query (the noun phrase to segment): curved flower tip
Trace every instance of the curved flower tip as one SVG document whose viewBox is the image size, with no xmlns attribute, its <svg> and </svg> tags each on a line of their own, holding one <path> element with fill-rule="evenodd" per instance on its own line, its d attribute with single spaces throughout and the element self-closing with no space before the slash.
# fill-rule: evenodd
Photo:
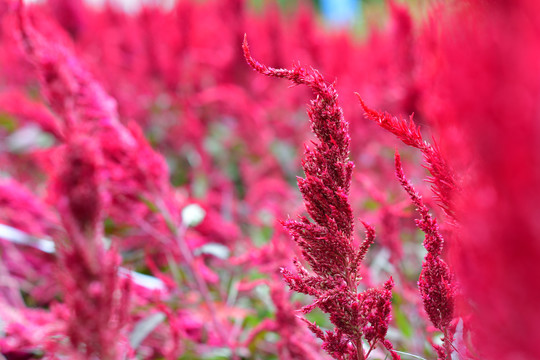
<svg viewBox="0 0 540 360">
<path fill-rule="evenodd" d="M 245 33 L 242 45 L 244 56 L 246 60 L 251 67 L 256 67 L 257 63 L 258 64 L 253 58 L 250 52 L 248 43 L 247 38 L 247 33 Z"/>
<path fill-rule="evenodd" d="M 252 59 L 245 36 L 243 45 L 244 55 L 249 65 L 263 75 L 287 79 L 296 84 L 305 84 L 316 94 L 307 109 L 312 131 L 318 139 L 306 148 L 302 165 L 306 177 L 297 179 L 307 212 L 312 220 L 302 216 L 298 221 L 288 220 L 282 223 L 302 250 L 303 257 L 310 266 L 313 273 L 309 273 L 296 260 L 297 273 L 284 269 L 280 270 L 291 290 L 313 296 L 317 299 L 302 309 L 304 314 L 316 307 L 328 314 L 335 329 L 324 333 L 313 323 L 308 323 L 308 328 L 323 340 L 323 348 L 336 359 L 357 358 L 363 353 L 362 339 L 368 340 L 373 345 L 385 339 L 390 317 L 392 280 L 382 288 L 372 289 L 358 295 L 359 267 L 375 237 L 375 230 L 363 221 L 367 236 L 357 250 L 353 244 L 355 220 L 349 198 L 349 192 L 354 164 L 349 158 L 350 144 L 349 125 L 338 102 L 338 94 L 333 84 L 327 82 L 317 70 L 307 67 L 295 66 L 291 70 L 270 68 Z"/>
<path fill-rule="evenodd" d="M 264 75 L 269 76 L 281 78 L 286 78 L 291 80 L 298 84 L 307 83 L 305 80 L 305 73 L 304 75 L 301 68 L 296 68 L 292 70 L 272 68 L 262 64 L 257 61 L 252 57 L 247 40 L 247 34 L 244 35 L 244 40 L 242 45 L 244 56 L 248 64 L 256 71 Z"/>
<path fill-rule="evenodd" d="M 392 290 L 395 284 L 395 283 L 392 276 L 390 276 L 390 277 L 385 283 L 383 287 L 387 290 L 390 291 Z"/>
<path fill-rule="evenodd" d="M 373 120 L 374 120 L 379 117 L 379 113 L 369 108 L 363 100 L 361 96 L 358 92 L 353 93 L 355 94 L 358 99 L 363 110 L 368 117 L 369 118 Z"/>
</svg>

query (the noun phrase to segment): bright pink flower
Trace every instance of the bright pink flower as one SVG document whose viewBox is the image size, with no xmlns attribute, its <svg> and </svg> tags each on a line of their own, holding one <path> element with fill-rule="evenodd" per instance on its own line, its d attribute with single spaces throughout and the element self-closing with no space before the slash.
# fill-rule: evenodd
<svg viewBox="0 0 540 360">
<path fill-rule="evenodd" d="M 330 320 L 335 326 L 335 330 L 324 333 L 314 324 L 308 322 L 308 326 L 323 342 L 323 348 L 336 359 L 366 359 L 378 342 L 388 348 L 394 358 L 400 358 L 385 338 L 390 318 L 390 291 L 393 286 L 391 281 L 385 285 L 385 295 L 370 289 L 358 295 L 359 276 L 358 271 L 365 254 L 374 240 L 374 230 L 366 223 L 366 238 L 358 250 L 353 247 L 354 219 L 348 197 L 354 164 L 349 160 L 350 140 L 347 123 L 337 101 L 337 93 L 333 85 L 327 83 L 319 72 L 313 69 L 296 66 L 291 70 L 270 68 L 255 61 L 251 55 L 245 38 L 243 47 L 246 60 L 253 69 L 264 75 L 288 79 L 294 83 L 307 85 L 316 96 L 307 109 L 312 131 L 320 142 L 313 142 L 313 150 L 306 146 L 302 165 L 306 178 L 297 178 L 306 209 L 313 221 L 301 216 L 300 221 L 288 220 L 283 223 L 302 250 L 302 255 L 316 275 L 312 275 L 296 260 L 297 275 L 284 268 L 282 272 L 291 289 L 315 297 L 315 302 L 301 309 L 306 314 L 316 307 L 330 315 Z M 366 354 L 363 348 L 363 339 L 367 340 L 370 347 Z"/>
<path fill-rule="evenodd" d="M 414 122 L 412 116 L 408 121 L 404 119 L 393 116 L 387 113 L 381 113 L 367 107 L 359 95 L 357 94 L 358 98 L 367 117 L 374 121 L 384 129 L 390 132 L 400 139 L 405 144 L 420 150 L 424 156 L 424 159 L 432 176 L 426 180 L 433 184 L 432 189 L 439 204 L 453 222 L 456 218 L 453 202 L 453 198 L 458 187 L 457 183 L 456 176 L 441 153 L 437 145 L 433 145 L 424 140 L 419 128 Z"/>
<path fill-rule="evenodd" d="M 49 41 L 39 32 L 31 26 L 25 12 L 21 9 L 19 13 L 22 37 L 29 56 L 38 69 L 43 90 L 51 107 L 63 121 L 62 133 L 81 131 L 88 135 L 88 141 L 98 143 L 103 158 L 100 170 L 107 179 L 106 192 L 111 199 L 111 207 L 107 209 L 107 213 L 119 222 L 136 223 L 151 212 L 142 200 L 153 202 L 163 201 L 172 207 L 172 201 L 164 201 L 170 197 L 170 187 L 168 183 L 168 169 L 162 156 L 153 150 L 136 124 L 131 124 L 126 127 L 120 123 L 116 109 L 116 103 L 81 64 L 77 58 L 66 45 Z"/>
<path fill-rule="evenodd" d="M 52 235 L 58 224 L 58 220 L 51 209 L 42 200 L 21 184 L 14 180 L 0 182 L 0 218 L 2 223 L 13 227 L 34 236 L 39 236 Z"/>
<path fill-rule="evenodd" d="M 453 248 L 451 265 L 455 268 L 469 306 L 472 339 L 479 357 L 483 359 L 540 359 L 540 335 L 539 286 L 540 232 L 538 220 L 540 216 L 540 163 L 539 132 L 540 64 L 537 60 L 540 56 L 540 3 L 533 0 L 514 1 L 464 1 L 444 8 L 438 13 L 437 26 L 425 28 L 426 35 L 430 38 L 435 34 L 432 56 L 426 57 L 426 69 L 437 68 L 431 73 L 424 101 L 430 117 L 441 133 L 441 145 L 459 172 L 467 174 L 463 195 L 457 199 L 458 215 L 461 224 L 459 241 Z"/>
<path fill-rule="evenodd" d="M 396 152 L 395 159 L 396 175 L 400 183 L 411 199 L 421 217 L 416 223 L 417 227 L 425 233 L 424 246 L 427 251 L 423 264 L 418 285 L 426 312 L 433 325 L 444 334 L 444 351 L 438 351 L 439 357 L 443 359 L 451 359 L 453 335 L 455 329 L 450 324 L 454 316 L 454 303 L 456 288 L 454 277 L 445 261 L 441 258 L 444 241 L 436 221 L 429 212 L 428 208 L 424 204 L 421 197 L 415 190 L 413 186 L 407 179 L 404 174 L 399 153 Z"/>
<path fill-rule="evenodd" d="M 125 344 L 119 340 L 124 336 L 122 332 L 129 306 L 124 302 L 128 301 L 129 282 L 119 280 L 118 271 L 120 258 L 114 247 L 105 251 L 102 238 L 103 234 L 103 209 L 105 202 L 102 190 L 103 180 L 100 170 L 101 155 L 95 143 L 88 138 L 77 134 L 71 134 L 67 146 L 64 161 L 54 181 L 58 197 L 57 205 L 69 238 L 64 242 L 57 238 L 56 244 L 59 254 L 59 271 L 58 276 L 63 287 L 65 299 L 69 312 L 66 332 L 74 348 L 87 356 L 82 359 L 89 359 L 96 355 L 101 359 L 114 360 L 123 358 L 126 350 Z"/>
<path fill-rule="evenodd" d="M 73 38 L 77 38 L 84 29 L 84 25 L 85 21 L 84 16 L 85 10 L 84 5 L 82 0 L 47 0 L 48 4 L 52 10 L 53 14 L 57 21 Z"/>
</svg>

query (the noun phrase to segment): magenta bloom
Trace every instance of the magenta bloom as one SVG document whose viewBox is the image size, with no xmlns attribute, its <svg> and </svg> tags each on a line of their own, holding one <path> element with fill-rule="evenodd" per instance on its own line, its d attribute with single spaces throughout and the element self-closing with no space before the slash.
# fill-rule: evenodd
<svg viewBox="0 0 540 360">
<path fill-rule="evenodd" d="M 349 126 L 337 101 L 337 93 L 333 85 L 326 82 L 317 70 L 296 66 L 291 70 L 270 68 L 255 61 L 251 56 L 246 40 L 243 41 L 244 54 L 249 65 L 261 74 L 290 80 L 294 83 L 306 85 L 315 93 L 316 99 L 311 101 L 307 111 L 310 119 L 311 129 L 320 142 L 313 143 L 313 148 L 306 147 L 302 165 L 306 178 L 298 178 L 298 185 L 302 194 L 307 212 L 313 220 L 303 216 L 298 221 L 288 220 L 283 223 L 302 251 L 302 255 L 315 274 L 311 274 L 296 260 L 297 274 L 283 268 L 282 272 L 291 289 L 315 297 L 315 302 L 303 308 L 305 314 L 316 307 L 329 314 L 335 330 L 324 332 L 314 324 L 307 321 L 308 326 L 323 342 L 323 348 L 336 359 L 366 359 L 378 342 L 390 351 L 394 360 L 400 357 L 385 338 L 390 318 L 392 278 L 380 289 L 369 289 L 361 293 L 357 290 L 360 283 L 359 268 L 369 247 L 374 241 L 375 233 L 372 227 L 366 224 L 366 238 L 357 250 L 353 245 L 354 218 L 348 197 L 354 164 L 349 159 L 350 143 Z M 363 338 L 367 341 L 369 348 L 366 352 L 363 348 Z"/>
</svg>

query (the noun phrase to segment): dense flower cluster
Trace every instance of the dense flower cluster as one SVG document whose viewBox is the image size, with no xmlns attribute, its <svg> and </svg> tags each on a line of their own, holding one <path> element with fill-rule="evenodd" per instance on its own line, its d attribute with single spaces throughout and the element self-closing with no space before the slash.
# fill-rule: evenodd
<svg viewBox="0 0 540 360">
<path fill-rule="evenodd" d="M 426 312 L 433 325 L 444 334 L 444 349 L 435 345 L 440 359 L 451 359 L 453 335 L 455 329 L 450 326 L 450 322 L 453 320 L 454 312 L 454 308 L 455 286 L 453 277 L 446 262 L 441 258 L 444 241 L 436 221 L 430 214 L 428 209 L 424 204 L 421 197 L 415 190 L 413 186 L 406 178 L 404 174 L 399 153 L 396 153 L 395 158 L 396 175 L 399 181 L 411 199 L 421 217 L 416 223 L 417 227 L 425 233 L 424 246 L 427 251 L 423 264 L 418 285 Z"/>
<path fill-rule="evenodd" d="M 336 91 L 333 85 L 327 83 L 318 71 L 297 66 L 292 70 L 270 68 L 253 60 L 245 38 L 243 48 L 247 61 L 253 69 L 264 75 L 287 79 L 297 84 L 307 85 L 314 92 L 316 99 L 312 101 L 307 111 L 309 116 L 312 130 L 319 142 L 313 144 L 313 150 L 306 146 L 302 165 L 306 178 L 298 178 L 298 185 L 302 194 L 308 215 L 312 218 L 313 222 L 303 215 L 299 220 L 286 220 L 284 225 L 302 250 L 302 255 L 316 275 L 312 275 L 296 260 L 297 275 L 284 268 L 283 275 L 291 289 L 315 297 L 315 302 L 303 308 L 303 313 L 308 313 L 316 306 L 330 315 L 330 320 L 335 326 L 335 330 L 324 333 L 313 324 L 308 322 L 309 327 L 323 342 L 323 348 L 336 359 L 366 359 L 377 342 L 382 344 L 391 352 L 393 359 L 399 359 L 390 342 L 385 339 L 390 318 L 392 279 L 387 282 L 381 290 L 370 289 L 358 294 L 359 280 L 359 267 L 375 237 L 374 229 L 365 222 L 366 238 L 358 249 L 353 248 L 354 219 L 348 198 L 354 164 L 349 160 L 350 144 L 348 125 L 338 104 Z M 363 347 L 362 338 L 367 340 L 370 347 L 365 355 Z"/>
<path fill-rule="evenodd" d="M 419 128 L 415 123 L 412 116 L 409 121 L 391 115 L 387 113 L 380 113 L 367 107 L 359 95 L 357 94 L 358 97 L 367 117 L 373 120 L 383 128 L 393 134 L 405 144 L 418 149 L 422 152 L 428 169 L 432 176 L 427 180 L 433 184 L 433 191 L 442 208 L 451 219 L 455 220 L 455 212 L 452 200 L 457 187 L 455 175 L 441 154 L 440 149 L 436 146 L 424 141 Z"/>
</svg>

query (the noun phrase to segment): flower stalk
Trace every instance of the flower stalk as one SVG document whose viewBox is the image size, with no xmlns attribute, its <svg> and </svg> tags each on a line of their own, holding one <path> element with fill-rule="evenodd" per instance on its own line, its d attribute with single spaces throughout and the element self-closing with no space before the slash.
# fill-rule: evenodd
<svg viewBox="0 0 540 360">
<path fill-rule="evenodd" d="M 324 332 L 315 324 L 303 319 L 311 331 L 323 341 L 323 349 L 336 359 L 367 359 L 372 349 L 379 343 L 388 350 L 394 359 L 400 358 L 390 343 L 385 339 L 389 324 L 391 305 L 391 290 L 394 284 L 391 278 L 380 288 L 357 293 L 360 283 L 359 269 L 370 246 L 374 241 L 375 231 L 370 225 L 363 223 L 367 235 L 358 250 L 354 245 L 354 215 L 348 198 L 354 164 L 349 159 L 350 145 L 349 126 L 338 103 L 338 95 L 333 84 L 328 83 L 317 70 L 296 65 L 292 70 L 267 67 L 253 59 L 250 52 L 245 38 L 243 47 L 246 60 L 253 69 L 266 76 L 288 79 L 295 84 L 308 86 L 316 96 L 307 109 L 312 131 L 319 140 L 310 147 L 306 145 L 302 165 L 306 178 L 298 178 L 297 182 L 309 217 L 300 216 L 299 220 L 288 219 L 282 223 L 301 249 L 304 258 L 311 268 L 311 274 L 298 260 L 294 261 L 296 273 L 282 268 L 282 274 L 291 289 L 314 297 L 315 301 L 301 309 L 304 314 L 317 307 L 329 315 L 335 330 Z M 366 354 L 363 347 L 364 340 L 370 348 Z"/>
</svg>

